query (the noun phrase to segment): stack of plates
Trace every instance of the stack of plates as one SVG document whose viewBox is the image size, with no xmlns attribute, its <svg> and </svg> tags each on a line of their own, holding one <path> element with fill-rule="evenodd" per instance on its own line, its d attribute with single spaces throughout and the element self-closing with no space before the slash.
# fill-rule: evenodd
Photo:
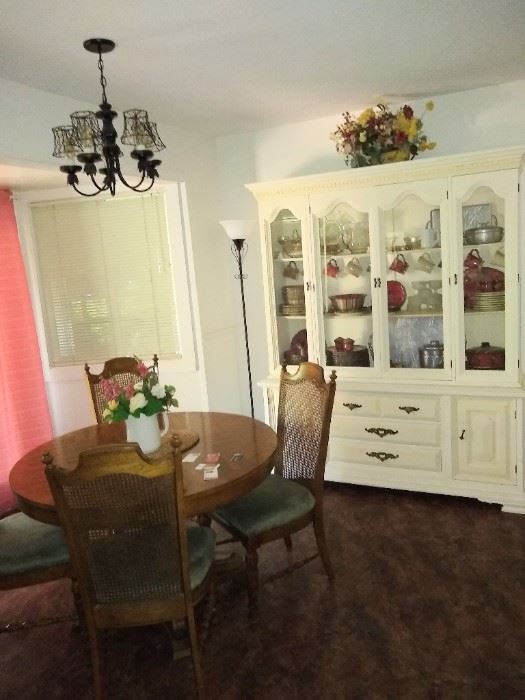
<svg viewBox="0 0 525 700">
<path fill-rule="evenodd" d="M 504 290 L 499 292 L 478 292 L 472 296 L 472 308 L 478 311 L 490 311 L 505 310 L 505 294 Z"/>
<path fill-rule="evenodd" d="M 305 315 L 305 303 L 301 304 L 279 304 L 280 311 L 283 316 Z"/>
</svg>

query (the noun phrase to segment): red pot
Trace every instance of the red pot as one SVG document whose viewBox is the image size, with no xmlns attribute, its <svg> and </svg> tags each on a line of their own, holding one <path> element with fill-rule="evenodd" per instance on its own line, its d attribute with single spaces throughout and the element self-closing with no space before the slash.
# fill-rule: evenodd
<svg viewBox="0 0 525 700">
<path fill-rule="evenodd" d="M 466 349 L 466 363 L 467 369 L 480 369 L 505 370 L 505 352 L 504 348 L 493 346 L 488 342 L 482 342 L 480 347 Z"/>
</svg>

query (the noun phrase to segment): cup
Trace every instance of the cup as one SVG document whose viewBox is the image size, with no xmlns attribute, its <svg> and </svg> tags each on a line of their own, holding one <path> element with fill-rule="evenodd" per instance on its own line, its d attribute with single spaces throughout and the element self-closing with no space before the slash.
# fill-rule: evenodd
<svg viewBox="0 0 525 700">
<path fill-rule="evenodd" d="M 363 269 L 359 259 L 355 257 L 348 262 L 346 266 L 349 273 L 358 278 L 362 273 Z"/>
<path fill-rule="evenodd" d="M 286 266 L 283 272 L 283 276 L 293 279 L 297 279 L 300 273 L 299 269 L 297 265 L 294 261 L 290 261 Z"/>
<path fill-rule="evenodd" d="M 472 249 L 468 254 L 464 260 L 464 267 L 468 269 L 476 270 L 481 268 L 484 262 L 479 253 L 478 249 Z"/>
<path fill-rule="evenodd" d="M 429 273 L 431 272 L 435 265 L 429 253 L 425 253 L 421 254 L 416 262 L 415 267 L 419 270 Z"/>
<path fill-rule="evenodd" d="M 352 351 L 354 346 L 354 340 L 350 338 L 345 338 L 339 337 L 334 340 L 334 344 L 337 351 Z"/>
<path fill-rule="evenodd" d="M 403 274 L 405 273 L 409 266 L 403 254 L 399 252 L 395 257 L 390 266 L 390 270 Z"/>
<path fill-rule="evenodd" d="M 336 260 L 332 258 L 328 262 L 326 266 L 326 275 L 334 278 L 338 276 L 340 271 L 339 268 L 338 264 Z"/>
<path fill-rule="evenodd" d="M 492 261 L 493 264 L 498 267 L 505 267 L 505 255 L 504 248 L 503 246 L 496 250 L 496 251 L 493 256 Z"/>
<path fill-rule="evenodd" d="M 431 223 L 432 222 L 428 221 L 425 229 L 423 229 L 419 232 L 419 236 L 421 240 L 421 244 L 422 248 L 432 248 L 437 246 L 437 232 L 431 227 Z"/>
</svg>

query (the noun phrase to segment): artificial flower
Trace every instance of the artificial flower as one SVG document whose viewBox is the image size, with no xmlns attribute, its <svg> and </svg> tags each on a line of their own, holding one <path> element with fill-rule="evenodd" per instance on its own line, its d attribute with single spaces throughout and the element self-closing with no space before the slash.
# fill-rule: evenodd
<svg viewBox="0 0 525 700">
<path fill-rule="evenodd" d="M 131 416 L 138 417 L 142 415 L 150 416 L 168 409 L 172 406 L 178 406 L 178 402 L 174 395 L 176 390 L 173 386 L 160 384 L 157 375 L 153 369 L 148 367 L 136 357 L 138 372 L 141 379 L 123 386 L 119 385 L 112 379 L 101 379 L 100 387 L 108 403 L 103 410 L 102 417 L 105 422 L 113 422 L 127 419 Z"/>
</svg>

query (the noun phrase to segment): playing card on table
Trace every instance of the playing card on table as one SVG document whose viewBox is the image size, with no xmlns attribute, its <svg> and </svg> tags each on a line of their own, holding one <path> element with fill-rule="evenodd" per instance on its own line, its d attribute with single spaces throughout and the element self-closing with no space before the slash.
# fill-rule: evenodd
<svg viewBox="0 0 525 700">
<path fill-rule="evenodd" d="M 220 453 L 207 453 L 204 459 L 204 462 L 211 465 L 218 464 L 220 460 Z"/>
<path fill-rule="evenodd" d="M 213 480 L 218 479 L 218 464 L 217 466 L 211 467 L 208 466 L 204 468 L 203 473 L 203 479 L 206 480 Z"/>
</svg>

